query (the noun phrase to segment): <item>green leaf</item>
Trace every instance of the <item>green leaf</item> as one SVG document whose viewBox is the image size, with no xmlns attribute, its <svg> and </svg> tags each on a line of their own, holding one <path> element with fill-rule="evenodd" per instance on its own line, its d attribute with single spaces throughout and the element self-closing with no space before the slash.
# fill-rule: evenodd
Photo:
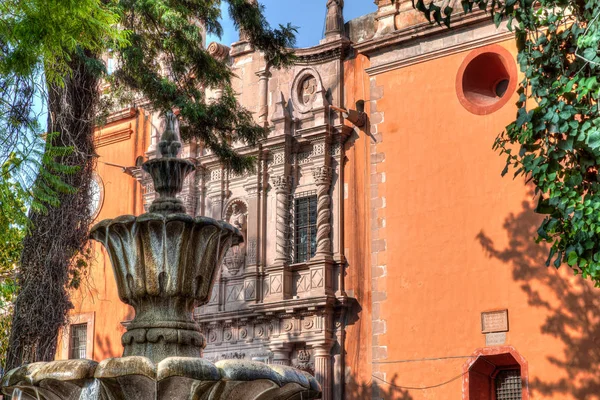
<svg viewBox="0 0 600 400">
<path fill-rule="evenodd" d="M 599 150 L 600 148 L 600 130 L 594 129 L 589 132 L 587 136 L 586 141 L 587 146 L 591 148 L 593 150 Z"/>
</svg>

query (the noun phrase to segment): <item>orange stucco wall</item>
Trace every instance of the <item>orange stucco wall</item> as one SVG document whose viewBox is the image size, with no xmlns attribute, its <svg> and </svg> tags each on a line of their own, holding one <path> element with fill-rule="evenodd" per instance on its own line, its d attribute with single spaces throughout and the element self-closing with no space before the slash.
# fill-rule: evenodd
<svg viewBox="0 0 600 400">
<path fill-rule="evenodd" d="M 371 105 L 382 115 L 373 136 L 368 126 L 350 146 L 345 173 L 348 195 L 346 205 L 346 238 L 347 256 L 349 260 L 347 290 L 356 295 L 361 308 L 360 322 L 348 327 L 347 346 L 347 398 L 368 398 L 372 393 L 351 387 L 352 382 L 377 385 L 383 398 L 415 399 L 461 399 L 463 395 L 463 367 L 475 350 L 485 346 L 485 337 L 481 332 L 480 312 L 508 308 L 509 322 L 506 345 L 513 347 L 528 363 L 530 399 L 597 399 L 596 380 L 586 371 L 600 361 L 595 349 L 599 336 L 598 291 L 563 267 L 560 271 L 545 267 L 546 250 L 533 242 L 540 217 L 532 212 L 533 194 L 521 179 L 500 176 L 505 161 L 492 150 L 495 137 L 515 116 L 514 100 L 488 116 L 471 115 L 458 101 L 455 86 L 456 73 L 469 50 L 368 77 L 359 71 L 368 65 L 361 56 L 346 63 L 347 105 L 351 107 L 355 98 L 368 99 L 369 87 L 383 88 L 383 96 Z M 368 279 L 372 265 L 384 265 L 376 284 L 388 294 L 384 301 L 374 302 L 368 292 L 374 280 Z M 376 306 L 385 333 L 369 336 L 370 311 Z M 377 151 L 386 158 L 377 165 L 369 164 L 366 147 L 376 142 Z M 372 215 L 385 219 L 384 226 L 363 226 L 358 220 L 372 221 Z M 368 346 L 379 346 L 386 355 L 374 361 Z M 385 251 L 372 247 L 373 238 L 385 241 Z M 386 383 L 370 376 L 370 369 L 378 369 Z M 375 197 L 371 185 L 375 179 L 380 183 Z M 500 44 L 516 55 L 513 43 Z"/>
<path fill-rule="evenodd" d="M 143 156 L 148 146 L 150 124 L 144 111 L 140 109 L 139 113 L 104 126 L 96 132 L 98 161 L 96 170 L 102 180 L 104 188 L 104 197 L 96 222 L 121 215 L 143 213 L 143 207 L 140 184 L 131 176 L 123 172 L 123 169 L 111 164 L 127 167 L 135 166 L 137 156 Z M 76 324 L 78 315 L 91 315 L 93 319 L 93 348 L 90 355 L 97 361 L 110 357 L 121 356 L 122 352 L 121 337 L 125 330 L 121 323 L 133 318 L 133 309 L 119 301 L 111 264 L 105 249 L 98 243 L 92 242 L 93 258 L 88 269 L 88 274 L 80 289 L 72 294 L 73 309 L 70 314 L 72 319 Z M 64 342 L 66 335 L 61 335 L 56 358 L 63 359 L 68 357 L 68 347 Z"/>
<path fill-rule="evenodd" d="M 345 283 L 348 295 L 356 300 L 350 306 L 345 347 L 345 359 L 346 375 L 346 398 L 354 398 L 359 393 L 365 394 L 370 391 L 369 384 L 372 372 L 370 361 L 371 357 L 371 294 L 370 256 L 368 243 L 370 224 L 367 218 L 369 214 L 369 200 L 367 188 L 369 180 L 369 158 L 370 139 L 359 130 L 355 130 L 346 143 L 345 148 L 346 161 L 344 165 L 345 182 L 344 187 L 344 241 L 347 264 Z M 369 81 L 363 70 L 369 66 L 369 59 L 359 54 L 355 59 L 347 61 L 344 66 L 344 77 L 346 93 L 345 100 L 347 107 L 354 108 L 355 101 L 368 99 Z"/>
</svg>

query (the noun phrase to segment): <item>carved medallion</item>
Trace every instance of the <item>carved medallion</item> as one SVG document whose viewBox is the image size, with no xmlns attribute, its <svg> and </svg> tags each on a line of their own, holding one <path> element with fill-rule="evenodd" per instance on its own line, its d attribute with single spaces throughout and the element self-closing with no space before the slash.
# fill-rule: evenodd
<svg viewBox="0 0 600 400">
<path fill-rule="evenodd" d="M 240 338 L 245 339 L 247 337 L 248 333 L 247 329 L 246 328 L 242 328 L 241 330 L 240 328 L 239 334 Z"/>
<path fill-rule="evenodd" d="M 258 337 L 262 337 L 264 334 L 264 328 L 262 326 L 258 326 L 256 329 L 256 336 Z"/>
<path fill-rule="evenodd" d="M 317 90 L 317 82 L 314 76 L 307 76 L 300 86 L 300 99 L 303 104 L 306 105 L 310 104 L 313 100 L 315 94 Z"/>
<path fill-rule="evenodd" d="M 230 330 L 226 330 L 224 334 L 224 338 L 226 341 L 230 341 L 232 338 L 232 331 Z"/>
<path fill-rule="evenodd" d="M 217 335 L 215 331 L 211 331 L 209 335 L 209 340 L 211 343 L 216 341 L 217 339 Z"/>
<path fill-rule="evenodd" d="M 314 322 L 312 318 L 306 318 L 303 323 L 303 327 L 306 329 L 312 329 L 314 325 Z"/>
<path fill-rule="evenodd" d="M 284 331 L 288 332 L 292 330 L 293 328 L 293 324 L 291 320 L 286 320 L 284 323 L 283 327 Z"/>
</svg>

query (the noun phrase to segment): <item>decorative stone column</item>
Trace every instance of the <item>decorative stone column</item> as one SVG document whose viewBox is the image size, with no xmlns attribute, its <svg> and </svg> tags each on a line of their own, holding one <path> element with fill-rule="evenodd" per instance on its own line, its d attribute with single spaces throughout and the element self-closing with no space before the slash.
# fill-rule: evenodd
<svg viewBox="0 0 600 400">
<path fill-rule="evenodd" d="M 289 204 L 290 177 L 285 175 L 272 176 L 271 183 L 275 190 L 276 196 L 276 249 L 275 264 L 280 265 L 286 265 L 289 261 L 288 226 Z"/>
<path fill-rule="evenodd" d="M 266 68 L 256 73 L 259 79 L 258 85 L 259 97 L 258 101 L 259 101 L 258 121 L 260 126 L 266 127 L 268 124 L 268 86 L 269 78 L 271 75 L 267 66 Z"/>
<path fill-rule="evenodd" d="M 332 168 L 326 165 L 322 166 L 318 166 L 313 169 L 313 179 L 317 187 L 317 243 L 316 256 L 322 258 L 331 258 L 331 198 L 329 193 L 332 179 Z"/>
<path fill-rule="evenodd" d="M 332 400 L 332 364 L 331 349 L 332 345 L 329 341 L 325 343 L 314 346 L 315 372 L 315 377 L 320 384 L 322 389 L 322 400 Z"/>
<path fill-rule="evenodd" d="M 258 194 L 260 190 L 260 184 L 257 182 L 255 177 L 250 177 L 247 183 L 243 186 L 246 192 L 246 198 L 248 205 L 247 247 L 247 266 L 249 267 L 257 265 L 259 256 L 258 251 L 259 248 L 258 243 L 260 237 L 259 233 L 261 218 L 258 199 Z"/>
<path fill-rule="evenodd" d="M 291 345 L 286 343 L 287 344 L 279 344 L 270 346 L 270 350 L 272 351 L 273 355 L 273 364 L 281 365 L 285 365 L 287 366 L 291 365 L 290 355 L 291 349 Z"/>
</svg>

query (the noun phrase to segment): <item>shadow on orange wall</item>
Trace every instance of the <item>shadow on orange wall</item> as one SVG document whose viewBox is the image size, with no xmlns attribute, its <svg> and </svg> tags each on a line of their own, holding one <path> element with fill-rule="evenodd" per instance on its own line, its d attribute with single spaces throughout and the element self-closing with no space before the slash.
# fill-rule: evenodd
<svg viewBox="0 0 600 400">
<path fill-rule="evenodd" d="M 600 290 L 578 276 L 573 276 L 566 265 L 557 271 L 552 267 L 545 267 L 548 250 L 547 246 L 536 244 L 534 240 L 542 216 L 535 214 L 530 202 L 523 202 L 521 212 L 517 215 L 510 213 L 505 220 L 504 227 L 509 238 L 509 245 L 503 249 L 496 248 L 491 239 L 482 231 L 476 237 L 489 257 L 497 259 L 511 267 L 513 279 L 521 285 L 521 289 L 526 293 L 529 305 L 540 309 L 540 313 L 548 315 L 541 329 L 541 335 L 549 335 L 565 344 L 563 354 L 558 353 L 546 357 L 551 364 L 565 372 L 565 377 L 559 377 L 555 380 L 543 380 L 534 376 L 530 381 L 530 391 L 554 398 L 559 398 L 559 394 L 569 394 L 575 398 L 583 400 L 600 399 L 600 376 L 596 373 L 600 368 Z"/>
<path fill-rule="evenodd" d="M 396 387 L 396 383 L 398 376 L 394 375 L 389 384 L 383 383 L 379 383 L 373 379 L 367 383 L 359 383 L 352 381 L 346 385 L 346 392 L 345 394 L 347 398 L 364 399 L 370 399 L 376 397 L 385 399 L 406 400 L 413 400 L 413 397 L 408 392 L 408 391 L 398 387 Z"/>
<path fill-rule="evenodd" d="M 103 360 L 108 358 L 123 357 L 123 347 L 120 341 L 117 343 L 113 343 L 113 340 L 111 340 L 111 336 L 107 335 L 96 334 L 95 339 L 95 345 L 94 349 L 95 357 L 99 360 Z M 134 310 L 130 307 L 123 321 L 130 321 L 134 318 L 135 314 Z M 123 329 L 123 333 L 126 331 Z"/>
</svg>

